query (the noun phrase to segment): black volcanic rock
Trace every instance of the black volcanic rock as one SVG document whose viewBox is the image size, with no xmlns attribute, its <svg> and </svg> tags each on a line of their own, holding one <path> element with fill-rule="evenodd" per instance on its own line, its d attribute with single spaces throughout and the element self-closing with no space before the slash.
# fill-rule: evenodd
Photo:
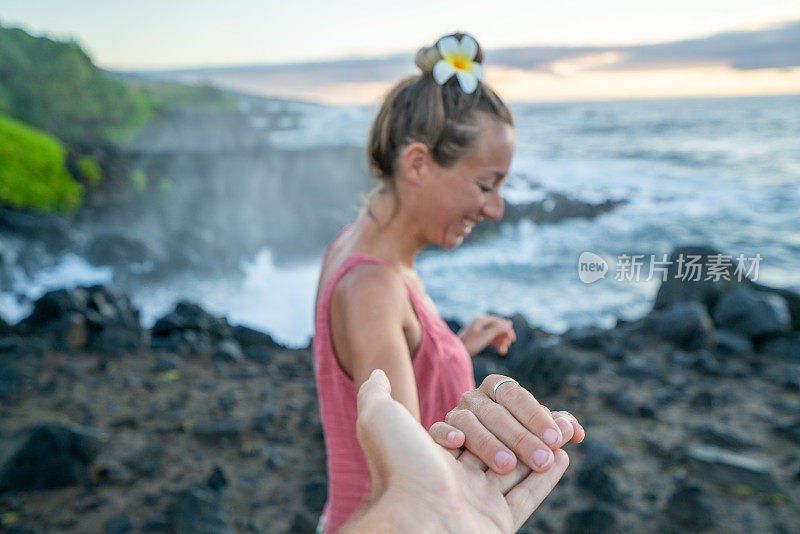
<svg viewBox="0 0 800 534">
<path fill-rule="evenodd" d="M 800 445 L 800 418 L 792 423 L 785 425 L 779 425 L 774 427 L 774 431 L 779 435 L 785 438 L 794 442 L 795 444 Z"/>
<path fill-rule="evenodd" d="M 693 445 L 685 448 L 684 454 L 691 473 L 701 479 L 708 480 L 730 487 L 739 486 L 746 486 L 759 493 L 771 495 L 782 493 L 768 465 L 761 460 L 708 445 Z"/>
<path fill-rule="evenodd" d="M 579 471 L 575 480 L 577 486 L 585 490 L 595 498 L 601 501 L 614 504 L 622 502 L 622 496 L 616 484 L 609 474 L 606 467 L 595 465 L 584 468 Z"/>
<path fill-rule="evenodd" d="M 274 341 L 269 334 L 241 325 L 232 326 L 232 336 L 244 350 L 255 348 L 280 349 L 286 348 Z"/>
<path fill-rule="evenodd" d="M 654 304 L 653 309 L 658 310 L 665 308 L 679 302 L 698 302 L 702 304 L 708 309 L 712 309 L 721 295 L 731 289 L 739 286 L 738 277 L 735 272 L 735 267 L 732 263 L 722 270 L 728 279 L 721 278 L 718 282 L 713 279 L 706 280 L 707 274 L 706 265 L 710 263 L 709 259 L 722 254 L 716 250 L 703 246 L 681 246 L 674 249 L 669 256 L 668 261 L 667 280 L 660 285 Z M 687 265 L 690 261 L 701 267 L 699 274 Z"/>
<path fill-rule="evenodd" d="M 714 329 L 713 323 L 704 306 L 697 302 L 677 302 L 662 310 L 652 312 L 645 321 L 645 328 L 653 332 L 661 338 L 670 341 L 676 345 L 689 350 L 706 347 L 710 345 Z"/>
<path fill-rule="evenodd" d="M 749 338 L 755 338 L 788 332 L 791 327 L 791 317 L 785 300 L 777 295 L 741 288 L 726 293 L 722 295 L 713 309 L 713 317 L 716 324 L 720 328 L 736 332 Z"/>
<path fill-rule="evenodd" d="M 76 484 L 86 477 L 88 467 L 99 453 L 102 441 L 99 432 L 90 428 L 69 427 L 59 423 L 45 423 L 21 431 L 9 438 L 2 438 L 0 462 L 0 492 L 52 489 Z"/>
<path fill-rule="evenodd" d="M 164 336 L 175 330 L 193 330 L 210 332 L 220 338 L 228 338 L 232 336 L 232 332 L 226 320 L 219 319 L 210 314 L 198 305 L 187 301 L 181 301 L 176 306 L 174 310 L 165 316 L 157 320 L 152 330 L 155 336 Z"/>
<path fill-rule="evenodd" d="M 616 518 L 613 512 L 607 509 L 598 507 L 593 507 L 582 510 L 573 512 L 567 516 L 564 528 L 564 532 L 568 534 L 603 534 L 616 532 Z"/>
<path fill-rule="evenodd" d="M 319 475 L 306 482 L 303 491 L 305 504 L 308 509 L 314 512 L 320 512 L 324 506 L 327 496 L 327 476 Z"/>
<path fill-rule="evenodd" d="M 714 526 L 717 521 L 716 512 L 710 499 L 699 486 L 693 485 L 679 486 L 669 498 L 665 510 L 667 517 L 671 520 L 686 528 L 694 530 L 703 530 Z"/>
<path fill-rule="evenodd" d="M 20 331 L 49 341 L 50 345 L 59 350 L 71 351 L 88 348 L 105 353 L 133 353 L 141 351 L 147 342 L 147 333 L 140 327 L 139 312 L 132 305 L 128 297 L 110 287 L 97 285 L 89 287 L 80 287 L 68 290 L 61 289 L 48 292 L 36 301 L 33 312 L 19 324 Z"/>
<path fill-rule="evenodd" d="M 191 488 L 179 494 L 169 506 L 167 510 L 170 532 L 177 534 L 234 534 L 235 531 L 217 496 L 214 492 L 200 488 Z"/>
<path fill-rule="evenodd" d="M 766 341 L 759 346 L 759 351 L 789 361 L 800 362 L 800 332 L 793 332 L 791 335 L 778 337 Z"/>
<path fill-rule="evenodd" d="M 0 361 L 0 401 L 4 402 L 8 402 L 15 398 L 21 391 L 23 384 L 23 377 L 13 368 L 6 362 Z"/>
<path fill-rule="evenodd" d="M 712 343 L 714 348 L 722 353 L 740 356 L 752 353 L 754 349 L 752 342 L 746 337 L 735 332 L 731 332 L 724 330 L 716 329 L 712 336 Z"/>
<path fill-rule="evenodd" d="M 566 219 L 576 218 L 591 219 L 627 203 L 627 200 L 608 199 L 599 203 L 593 203 L 581 200 L 556 192 L 548 192 L 543 200 L 526 203 L 516 204 L 506 203 L 501 223 L 516 223 L 523 220 L 527 220 L 537 224 L 554 224 Z M 497 232 L 501 225 L 484 223 L 476 225 L 468 238 L 468 241 L 480 239 Z"/>
</svg>

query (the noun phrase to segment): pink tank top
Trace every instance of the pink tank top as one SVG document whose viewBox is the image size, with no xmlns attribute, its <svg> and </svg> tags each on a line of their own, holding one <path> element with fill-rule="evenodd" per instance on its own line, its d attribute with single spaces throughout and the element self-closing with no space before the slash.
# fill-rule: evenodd
<svg viewBox="0 0 800 534">
<path fill-rule="evenodd" d="M 356 438 L 356 393 L 353 381 L 341 367 L 334 352 L 330 330 L 329 313 L 331 295 L 336 284 L 352 266 L 362 263 L 371 263 L 391 266 L 382 260 L 361 254 L 353 254 L 345 259 L 329 279 L 319 296 L 315 316 L 315 332 L 312 343 L 316 381 L 326 448 L 328 483 L 328 497 L 323 514 L 326 534 L 333 532 L 352 515 L 369 491 L 370 484 L 365 459 Z M 429 309 L 406 283 L 409 299 L 421 326 L 422 337 L 412 362 L 418 393 L 421 423 L 427 429 L 435 422 L 444 420 L 445 415 L 456 406 L 462 394 L 475 387 L 471 360 L 463 344 L 438 315 Z"/>
</svg>

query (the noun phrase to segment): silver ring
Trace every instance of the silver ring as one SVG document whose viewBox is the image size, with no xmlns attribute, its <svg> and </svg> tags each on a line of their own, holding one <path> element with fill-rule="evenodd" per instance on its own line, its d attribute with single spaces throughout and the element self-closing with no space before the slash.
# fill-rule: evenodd
<svg viewBox="0 0 800 534">
<path fill-rule="evenodd" d="M 512 382 L 516 384 L 518 384 L 515 379 L 509 378 L 504 378 L 496 383 L 493 388 L 492 395 L 492 400 L 496 403 L 497 403 L 496 396 L 496 392 L 499 386 L 507 382 Z"/>
</svg>

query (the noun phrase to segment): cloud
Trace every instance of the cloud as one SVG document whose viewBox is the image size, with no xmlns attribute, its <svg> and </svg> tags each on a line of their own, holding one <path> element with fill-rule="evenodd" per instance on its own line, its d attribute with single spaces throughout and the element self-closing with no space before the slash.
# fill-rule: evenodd
<svg viewBox="0 0 800 534">
<path fill-rule="evenodd" d="M 761 29 L 730 31 L 699 38 L 645 45 L 560 47 L 540 46 L 490 50 L 486 52 L 486 66 L 535 75 L 545 75 L 555 78 L 572 78 L 580 74 L 621 73 L 635 71 L 671 71 L 696 68 L 723 69 L 727 72 L 772 71 L 779 69 L 796 72 L 792 67 L 800 67 L 800 19 Z M 388 87 L 402 77 L 417 72 L 409 54 L 398 54 L 381 58 L 357 59 L 277 65 L 246 66 L 139 72 L 134 74 L 190 82 L 210 82 L 221 86 L 263 94 L 279 94 L 333 101 L 345 100 L 349 91 L 358 92 L 359 85 L 369 89 L 364 94 L 374 95 L 379 88 Z M 324 97 L 329 89 L 331 97 Z"/>
<path fill-rule="evenodd" d="M 646 45 L 611 47 L 534 47 L 497 50 L 486 54 L 490 62 L 495 65 L 558 74 L 559 67 L 572 66 L 577 70 L 643 70 L 717 65 L 742 70 L 781 68 L 800 66 L 800 21 L 794 21 L 760 30 L 731 31 L 700 38 Z M 595 58 L 614 58 L 614 61 L 601 61 L 595 64 L 591 60 Z"/>
</svg>

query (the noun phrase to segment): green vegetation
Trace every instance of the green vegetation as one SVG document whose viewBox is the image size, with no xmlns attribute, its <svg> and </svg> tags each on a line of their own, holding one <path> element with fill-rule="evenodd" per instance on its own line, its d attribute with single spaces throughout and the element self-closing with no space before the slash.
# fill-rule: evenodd
<svg viewBox="0 0 800 534">
<path fill-rule="evenodd" d="M 76 42 L 58 42 L 45 37 L 33 37 L 21 29 L 0 26 L 0 204 L 49 211 L 73 212 L 82 204 L 83 190 L 64 167 L 65 153 L 75 165 L 70 167 L 81 182 L 93 188 L 101 183 L 107 162 L 99 162 L 85 153 L 95 147 L 119 144 L 133 137 L 155 116 L 188 108 L 227 109 L 235 107 L 234 101 L 219 90 L 208 85 L 196 87 L 153 81 L 106 72 L 98 68 Z M 142 171 L 134 170 L 127 174 L 123 171 L 119 174 L 137 193 L 144 193 L 149 182 Z M 158 192 L 167 192 L 172 185 L 167 182 L 158 182 Z"/>
<path fill-rule="evenodd" d="M 188 108 L 196 109 L 200 108 L 207 109 L 235 109 L 235 103 L 233 99 L 217 88 L 209 85 L 190 86 L 164 82 L 159 82 L 137 78 L 128 78 L 127 82 L 142 92 L 148 100 L 155 114 L 170 112 Z"/>
<path fill-rule="evenodd" d="M 66 143 L 85 143 L 120 142 L 134 134 L 150 119 L 152 111 L 147 97 L 135 88 L 124 83 L 93 65 L 90 59 L 75 42 L 61 43 L 45 37 L 34 37 L 20 29 L 0 27 L 0 112 L 54 135 Z"/>
<path fill-rule="evenodd" d="M 168 192 L 172 189 L 172 182 L 167 179 L 161 179 L 157 184 L 157 188 L 156 188 L 159 193 L 164 194 Z"/>
<path fill-rule="evenodd" d="M 18 524 L 19 520 L 19 516 L 18 512 L 14 511 L 9 511 L 3 513 L 0 517 L 0 525 L 6 528 L 12 527 Z"/>
<path fill-rule="evenodd" d="M 146 175 L 143 171 L 139 170 L 132 170 L 128 175 L 128 181 L 131 185 L 134 191 L 139 194 L 143 194 L 147 188 L 148 180 Z"/>
<path fill-rule="evenodd" d="M 100 167 L 97 161 L 93 158 L 89 156 L 84 155 L 79 157 L 76 164 L 80 175 L 90 186 L 95 187 L 99 184 L 102 179 Z"/>
<path fill-rule="evenodd" d="M 65 149 L 59 141 L 53 137 L 0 114 L 0 203 L 17 207 L 48 211 L 55 210 L 68 213 L 74 212 L 82 203 L 82 187 L 76 183 L 65 168 Z"/>
</svg>

